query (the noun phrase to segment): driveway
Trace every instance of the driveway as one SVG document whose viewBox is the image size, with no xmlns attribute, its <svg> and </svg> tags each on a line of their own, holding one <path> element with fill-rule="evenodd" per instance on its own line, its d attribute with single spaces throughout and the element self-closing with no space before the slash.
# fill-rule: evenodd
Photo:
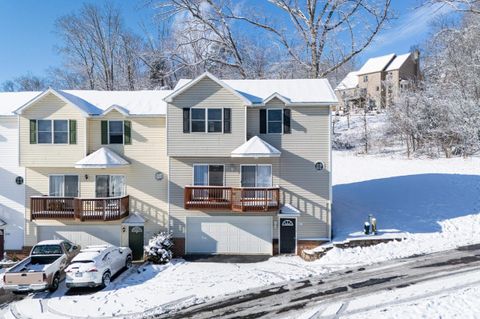
<svg viewBox="0 0 480 319">
<path fill-rule="evenodd" d="M 220 263 L 233 263 L 237 264 L 248 263 L 257 263 L 266 261 L 272 256 L 266 255 L 189 255 L 184 257 L 185 260 L 191 262 L 197 262 Z"/>
</svg>

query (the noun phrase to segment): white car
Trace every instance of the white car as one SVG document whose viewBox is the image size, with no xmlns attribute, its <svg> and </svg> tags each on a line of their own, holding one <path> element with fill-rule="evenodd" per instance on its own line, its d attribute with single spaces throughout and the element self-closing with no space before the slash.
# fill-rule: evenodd
<svg viewBox="0 0 480 319">
<path fill-rule="evenodd" d="M 125 267 L 130 268 L 132 264 L 132 252 L 130 248 L 126 247 L 118 247 L 106 245 L 97 245 L 93 246 L 88 246 L 80 251 L 78 255 L 73 258 L 70 264 L 65 270 L 66 276 L 66 284 L 67 288 L 80 287 L 94 287 L 101 286 L 105 287 L 109 285 L 112 277 Z"/>
</svg>

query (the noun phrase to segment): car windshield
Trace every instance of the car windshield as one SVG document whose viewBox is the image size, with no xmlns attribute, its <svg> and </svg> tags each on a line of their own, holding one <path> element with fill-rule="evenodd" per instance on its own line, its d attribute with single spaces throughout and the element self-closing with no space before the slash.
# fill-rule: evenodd
<svg viewBox="0 0 480 319">
<path fill-rule="evenodd" d="M 92 260 L 76 260 L 72 263 L 74 264 L 79 263 L 94 263 L 94 261 Z"/>
<path fill-rule="evenodd" d="M 34 247 L 32 251 L 32 255 L 58 255 L 62 254 L 62 250 L 60 245 L 38 245 Z"/>
</svg>

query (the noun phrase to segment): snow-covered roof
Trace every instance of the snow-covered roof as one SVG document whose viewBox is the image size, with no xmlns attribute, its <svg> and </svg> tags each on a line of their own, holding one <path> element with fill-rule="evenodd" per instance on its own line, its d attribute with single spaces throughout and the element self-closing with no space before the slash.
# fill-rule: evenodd
<svg viewBox="0 0 480 319">
<path fill-rule="evenodd" d="M 129 216 L 121 222 L 124 224 L 143 224 L 145 223 L 145 219 L 137 213 L 135 212 L 136 213 L 129 214 Z"/>
<path fill-rule="evenodd" d="M 348 73 L 344 79 L 339 83 L 335 89 L 336 90 L 344 90 L 356 88 L 358 85 L 358 73 L 357 71 L 353 71 L 349 73 Z"/>
<path fill-rule="evenodd" d="M 123 166 L 130 165 L 130 163 L 122 157 L 113 151 L 105 147 L 103 147 L 92 153 L 76 163 L 75 164 L 75 168 L 110 168 L 119 167 Z"/>
<path fill-rule="evenodd" d="M 302 212 L 290 204 L 286 204 L 281 207 L 280 212 L 281 215 L 300 215 L 301 213 Z"/>
<path fill-rule="evenodd" d="M 390 71 L 397 70 L 404 64 L 411 55 L 411 53 L 406 53 L 408 54 L 403 54 L 395 57 L 395 58 L 389 65 L 386 70 L 386 71 Z"/>
<path fill-rule="evenodd" d="M 395 54 L 388 54 L 388 55 L 377 57 L 371 58 L 367 60 L 367 61 L 358 72 L 358 75 L 366 74 L 370 73 L 379 72 L 385 70 L 391 61 L 395 58 Z"/>
<path fill-rule="evenodd" d="M 169 90 L 152 90 L 130 91 L 105 91 L 83 90 L 55 90 L 50 88 L 42 92 L 14 92 L 0 93 L 0 115 L 14 115 L 14 111 L 20 113 L 31 105 L 46 95 L 51 93 L 54 94 L 66 102 L 78 107 L 84 115 L 104 115 L 114 109 L 125 115 L 160 115 L 162 116 L 166 114 L 166 104 L 163 99 L 173 91 Z"/>
<path fill-rule="evenodd" d="M 280 151 L 257 136 L 254 136 L 249 140 L 235 149 L 231 153 L 231 157 L 278 157 L 282 154 Z"/>
<path fill-rule="evenodd" d="M 280 96 L 291 105 L 298 104 L 334 104 L 338 102 L 333 90 L 327 79 L 257 79 L 255 80 L 219 80 L 227 87 L 232 89 L 250 102 L 250 104 L 263 104 L 271 98 Z M 198 82 L 198 78 L 194 80 L 186 79 L 181 79 L 177 84 L 174 91 L 180 90 L 184 90 L 194 82 Z"/>
</svg>

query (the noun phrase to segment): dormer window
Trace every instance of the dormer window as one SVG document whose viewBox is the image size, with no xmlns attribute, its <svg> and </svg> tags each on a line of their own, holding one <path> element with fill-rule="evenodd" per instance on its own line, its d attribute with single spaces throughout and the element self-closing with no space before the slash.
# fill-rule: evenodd
<svg viewBox="0 0 480 319">
<path fill-rule="evenodd" d="M 131 121 L 125 120 L 108 120 L 110 121 L 104 120 L 106 121 L 101 121 L 101 145 L 110 144 L 122 144 L 127 145 L 132 144 L 131 131 L 132 127 Z"/>
<path fill-rule="evenodd" d="M 123 126 L 123 121 L 109 121 L 109 144 L 123 144 L 123 137 L 124 133 Z"/>
<path fill-rule="evenodd" d="M 267 132 L 270 133 L 282 133 L 283 119 L 283 110 L 281 109 L 268 109 L 267 112 Z"/>
</svg>

